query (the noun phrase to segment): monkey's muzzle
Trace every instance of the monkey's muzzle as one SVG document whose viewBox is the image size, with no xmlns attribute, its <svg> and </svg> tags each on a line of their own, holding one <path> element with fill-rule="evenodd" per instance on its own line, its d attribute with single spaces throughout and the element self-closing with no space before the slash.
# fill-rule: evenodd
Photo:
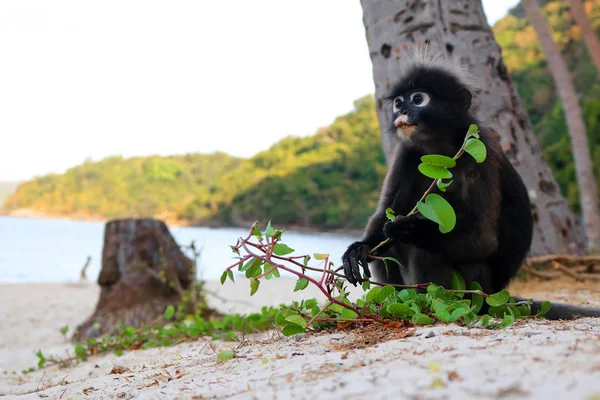
<svg viewBox="0 0 600 400">
<path fill-rule="evenodd" d="M 416 128 L 416 124 L 408 122 L 408 116 L 403 114 L 398 117 L 394 122 L 396 129 L 397 134 L 400 136 L 410 137 L 414 132 Z"/>
</svg>

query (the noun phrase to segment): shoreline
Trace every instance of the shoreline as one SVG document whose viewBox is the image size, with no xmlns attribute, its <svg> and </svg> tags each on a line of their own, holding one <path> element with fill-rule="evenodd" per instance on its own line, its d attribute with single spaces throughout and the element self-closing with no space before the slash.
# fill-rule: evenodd
<svg viewBox="0 0 600 400">
<path fill-rule="evenodd" d="M 106 223 L 112 220 L 130 218 L 134 219 L 146 217 L 122 217 L 108 218 L 100 216 L 49 214 L 28 209 L 19 209 L 11 211 L 0 209 L 0 217 L 7 217 L 27 219 L 50 220 L 59 220 Z M 205 224 L 191 223 L 190 221 L 165 218 L 158 216 L 147 217 L 148 218 L 161 220 L 169 227 L 193 227 L 216 228 L 229 228 L 250 229 L 252 222 L 245 224 Z M 310 226 L 290 225 L 284 228 L 290 231 L 309 233 L 328 233 L 350 235 L 361 235 L 364 229 L 322 229 L 316 226 Z"/>
</svg>

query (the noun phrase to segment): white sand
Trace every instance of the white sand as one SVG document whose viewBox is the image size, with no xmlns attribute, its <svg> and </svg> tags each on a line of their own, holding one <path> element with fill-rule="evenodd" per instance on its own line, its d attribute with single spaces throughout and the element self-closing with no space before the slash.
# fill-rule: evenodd
<svg viewBox="0 0 600 400">
<path fill-rule="evenodd" d="M 503 330 L 466 329 L 453 325 L 419 328 L 415 336 L 364 346 L 362 337 L 351 331 L 287 338 L 272 334 L 248 338 L 243 346 L 230 342 L 212 341 L 208 338 L 167 348 L 133 351 L 119 357 L 113 354 L 91 357 L 88 361 L 69 369 L 49 368 L 26 375 L 10 373 L 36 365 L 35 351 L 40 348 L 47 354 L 62 354 L 70 346 L 58 331 L 65 323 L 73 328 L 88 317 L 95 305 L 99 291 L 95 284 L 29 284 L 25 285 L 0 285 L 0 370 L 9 372 L 0 376 L 0 397 L 30 399 L 108 399 L 149 398 L 168 399 L 245 398 L 356 399 L 461 399 L 468 398 L 587 399 L 593 395 L 600 396 L 600 319 L 582 319 L 572 322 L 531 321 Z M 249 312 L 266 306 L 319 294 L 312 289 L 292 295 L 293 281 L 286 279 L 263 282 L 256 296 L 250 297 L 248 282 L 244 280 L 222 286 L 216 282 L 208 282 L 208 289 L 233 302 L 225 304 L 216 297 L 210 297 L 211 304 L 224 311 Z M 238 358 L 216 364 L 216 353 L 236 347 Z M 119 375 L 109 373 L 115 364 L 132 370 Z M 258 341 L 272 336 L 278 340 Z"/>
</svg>

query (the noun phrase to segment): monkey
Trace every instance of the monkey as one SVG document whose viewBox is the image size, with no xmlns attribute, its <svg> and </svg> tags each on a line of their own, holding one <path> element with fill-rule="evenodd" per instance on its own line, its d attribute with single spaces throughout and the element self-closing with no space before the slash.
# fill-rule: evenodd
<svg viewBox="0 0 600 400">
<path fill-rule="evenodd" d="M 342 256 L 343 270 L 346 280 L 353 285 L 363 282 L 361 266 L 366 277 L 385 284 L 409 285 L 431 282 L 449 289 L 454 269 L 462 275 L 467 285 L 473 281 L 478 282 L 485 293 L 495 293 L 505 288 L 516 275 L 529 253 L 533 235 L 533 220 L 529 195 L 524 182 L 503 151 L 500 142 L 500 137 L 494 130 L 480 125 L 473 112 L 476 86 L 462 68 L 443 58 L 417 55 L 408 62 L 404 72 L 382 101 L 391 115 L 392 125 L 387 129 L 397 142 L 397 147 L 383 184 L 377 209 L 370 218 L 360 241 L 352 243 Z M 432 192 L 442 195 L 455 209 L 456 221 L 454 229 L 448 233 L 441 233 L 437 224 L 419 213 L 408 215 L 432 183 L 432 179 L 421 174 L 418 169 L 422 155 L 437 154 L 452 157 L 460 150 L 471 123 L 478 125 L 480 138 L 487 148 L 487 158 L 480 164 L 468 154 L 459 157 L 451 170 L 452 182 L 443 193 L 436 186 Z M 600 309 L 553 303 L 545 317 L 549 319 L 571 319 L 577 316 L 600 316 Z M 392 240 L 372 254 L 381 257 L 394 257 L 401 265 L 390 262 L 386 268 L 381 259 L 369 260 L 369 253 L 386 238 Z M 531 307 L 532 314 L 540 311 L 542 301 L 534 301 Z M 397 215 L 393 221 L 387 218 L 386 210 L 389 206 Z M 488 307 L 485 303 L 480 313 L 488 312 Z M 512 296 L 517 301 L 526 300 Z"/>
</svg>

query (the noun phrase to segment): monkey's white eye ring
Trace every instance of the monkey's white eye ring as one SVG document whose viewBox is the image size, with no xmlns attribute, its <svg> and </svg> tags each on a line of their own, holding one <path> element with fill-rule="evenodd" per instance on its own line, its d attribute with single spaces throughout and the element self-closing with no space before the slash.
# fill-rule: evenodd
<svg viewBox="0 0 600 400">
<path fill-rule="evenodd" d="M 428 94 L 423 92 L 416 92 L 412 94 L 411 95 L 410 100 L 413 105 L 417 107 L 423 107 L 430 103 L 430 98 Z"/>
<path fill-rule="evenodd" d="M 393 112 L 396 113 L 399 111 L 402 106 L 404 101 L 404 97 L 402 96 L 398 96 L 394 99 L 393 104 Z"/>
</svg>

